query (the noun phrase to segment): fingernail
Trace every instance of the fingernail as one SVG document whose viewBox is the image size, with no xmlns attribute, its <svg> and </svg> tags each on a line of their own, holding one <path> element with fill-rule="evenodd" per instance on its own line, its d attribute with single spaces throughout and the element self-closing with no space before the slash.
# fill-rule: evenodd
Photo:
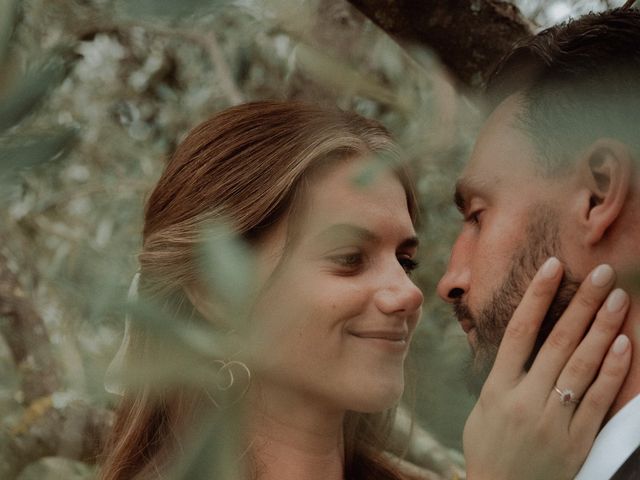
<svg viewBox="0 0 640 480">
<path fill-rule="evenodd" d="M 623 334 L 620 334 L 616 339 L 613 344 L 612 348 L 612 352 L 616 354 L 620 354 L 624 353 L 627 349 L 629 345 L 629 340 L 627 336 Z"/>
<path fill-rule="evenodd" d="M 559 270 L 560 266 L 560 261 L 555 257 L 550 257 L 544 264 L 542 268 L 542 276 L 546 278 L 552 278 L 556 276 Z"/>
<path fill-rule="evenodd" d="M 620 311 L 625 305 L 627 300 L 627 295 L 625 291 L 619 288 L 618 288 L 609 294 L 606 304 L 607 310 L 612 313 Z"/>
<path fill-rule="evenodd" d="M 591 280 L 594 285 L 599 287 L 603 287 L 609 284 L 613 278 L 614 272 L 611 266 L 604 264 L 599 266 L 592 272 L 591 276 Z"/>
</svg>

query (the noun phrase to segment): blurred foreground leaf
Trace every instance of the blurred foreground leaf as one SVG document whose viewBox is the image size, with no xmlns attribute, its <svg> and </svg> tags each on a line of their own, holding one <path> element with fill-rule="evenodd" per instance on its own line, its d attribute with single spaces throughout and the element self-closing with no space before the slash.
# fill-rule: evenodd
<svg viewBox="0 0 640 480">
<path fill-rule="evenodd" d="M 392 157 L 392 155 L 386 152 L 376 153 L 372 160 L 372 161 L 366 163 L 352 179 L 353 185 L 359 188 L 364 188 L 371 185 L 376 180 L 377 176 L 385 172 L 390 171 L 397 167 L 397 160 Z"/>
<path fill-rule="evenodd" d="M 67 129 L 55 133 L 36 135 L 25 137 L 12 137 L 0 141 L 0 184 L 13 180 L 16 174 L 26 169 L 32 168 L 49 161 L 59 159 L 68 152 L 76 136 L 76 130 Z"/>
<path fill-rule="evenodd" d="M 43 99 L 52 88 L 64 80 L 68 71 L 68 62 L 60 55 L 52 54 L 40 65 L 32 69 L 18 82 L 12 86 L 0 101 L 0 133 L 16 124 L 33 110 Z"/>
<path fill-rule="evenodd" d="M 17 480 L 58 480 L 63 478 L 66 480 L 87 480 L 95 478 L 96 474 L 95 470 L 86 464 L 78 461 L 59 457 L 46 457 L 29 465 L 22 471 Z"/>
<path fill-rule="evenodd" d="M 7 54 L 11 37 L 13 32 L 15 15 L 17 6 L 17 2 L 13 0 L 0 0 L 0 67 L 4 67 L 4 62 Z M 0 115 L 0 121 L 2 121 L 2 117 Z"/>
<path fill-rule="evenodd" d="M 130 327 L 125 331 L 126 346 L 125 351 L 118 352 L 106 374 L 105 381 L 108 391 L 115 393 L 126 389 L 147 386 L 154 391 L 161 392 L 167 387 L 175 385 L 188 385 L 197 386 L 214 384 L 219 380 L 217 370 L 213 368 L 214 358 L 224 358 L 223 346 L 217 333 L 211 327 L 183 318 L 175 318 L 159 306 L 147 301 L 135 300 L 128 305 L 129 319 L 132 331 L 129 335 L 136 336 L 135 329 L 147 332 L 150 342 L 147 346 L 155 351 L 160 350 L 163 354 L 147 356 L 132 352 L 127 335 Z"/>
<path fill-rule="evenodd" d="M 137 358 L 133 361 L 129 361 L 123 366 L 115 371 L 108 372 L 105 378 L 106 383 L 111 393 L 121 393 L 126 390 L 132 389 L 147 388 L 152 392 L 161 395 L 165 393 L 167 388 L 177 387 L 182 388 L 188 387 L 197 388 L 222 384 L 228 378 L 218 373 L 219 366 L 214 362 L 197 355 L 180 344 L 172 345 L 168 344 L 162 348 L 162 356 L 151 359 L 147 358 Z"/>
<path fill-rule="evenodd" d="M 179 319 L 165 312 L 158 306 L 149 302 L 135 301 L 128 307 L 131 314 L 132 325 L 145 330 L 160 340 L 165 340 L 169 344 L 177 345 L 194 354 L 206 357 L 223 357 L 222 346 L 216 333 L 213 328 L 185 319 Z"/>
<path fill-rule="evenodd" d="M 242 473 L 242 456 L 239 449 L 240 439 L 240 412 L 233 410 L 227 410 L 223 412 L 216 412 L 207 418 L 193 436 L 191 444 L 183 450 L 184 454 L 169 478 L 177 480 L 187 479 L 192 480 L 206 480 L 210 479 L 233 480 L 246 477 Z"/>
<path fill-rule="evenodd" d="M 411 108 L 402 98 L 371 76 L 364 75 L 351 66 L 301 42 L 296 48 L 296 61 L 299 66 L 314 82 L 338 91 L 343 95 L 357 95 L 374 100 L 386 105 L 394 107 L 401 111 L 407 111 Z"/>
<path fill-rule="evenodd" d="M 171 0 L 121 0 L 116 4 L 122 12 L 126 14 L 137 18 L 146 19 L 150 16 L 154 17 L 179 18 L 197 14 L 209 13 L 226 6 L 232 2 L 229 0 L 183 0 L 179 1 Z"/>
<path fill-rule="evenodd" d="M 254 289 L 254 275 L 255 271 L 253 253 L 245 242 L 224 225 L 218 224 L 205 229 L 203 233 L 204 238 L 202 255 L 205 278 L 213 296 L 223 302 L 222 307 L 227 307 L 227 313 L 233 315 L 232 321 L 238 321 L 245 313 Z"/>
</svg>

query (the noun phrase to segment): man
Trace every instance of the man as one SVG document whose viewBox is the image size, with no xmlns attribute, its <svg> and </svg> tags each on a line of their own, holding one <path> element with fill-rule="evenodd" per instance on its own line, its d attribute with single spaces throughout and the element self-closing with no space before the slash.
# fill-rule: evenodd
<svg viewBox="0 0 640 480">
<path fill-rule="evenodd" d="M 477 140 L 474 151 L 457 184 L 455 199 L 465 222 L 452 250 L 448 268 L 438 287 L 439 295 L 452 304 L 474 353 L 472 382 L 478 390 L 491 368 L 504 330 L 536 269 L 551 255 L 559 257 L 566 266 L 565 279 L 544 323 L 537 345 L 538 349 L 589 271 L 602 262 L 610 264 L 618 273 L 623 287 L 631 294 L 631 306 L 622 331 L 631 339 L 633 351 L 632 367 L 610 411 L 612 416 L 602 429 L 577 479 L 590 480 L 640 478 L 640 295 L 636 280 L 640 271 L 640 11 L 619 9 L 599 14 L 590 14 L 570 23 L 548 29 L 516 47 L 499 65 L 488 87 L 490 113 Z M 631 281 L 635 274 L 636 287 Z"/>
</svg>

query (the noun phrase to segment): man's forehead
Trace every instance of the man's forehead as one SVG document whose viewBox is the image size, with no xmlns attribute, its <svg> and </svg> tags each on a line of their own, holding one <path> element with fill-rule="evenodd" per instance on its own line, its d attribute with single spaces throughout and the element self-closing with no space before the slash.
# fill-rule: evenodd
<svg viewBox="0 0 640 480">
<path fill-rule="evenodd" d="M 484 192 L 492 185 L 499 184 L 501 180 L 497 177 L 488 175 L 484 177 L 464 171 L 458 178 L 455 185 L 456 192 L 465 197 L 476 195 Z M 492 177 L 494 181 L 490 181 Z"/>
<path fill-rule="evenodd" d="M 499 105 L 486 121 L 479 134 L 470 158 L 462 174 L 462 178 L 472 186 L 481 183 L 488 184 L 499 181 L 518 173 L 523 172 L 529 174 L 534 166 L 536 155 L 534 144 L 523 128 L 517 125 L 523 108 L 521 95 L 517 94 L 509 97 Z"/>
<path fill-rule="evenodd" d="M 515 136 L 519 140 L 528 140 L 528 136 L 525 133 L 521 125 L 521 120 L 524 113 L 525 101 L 522 94 L 513 94 L 501 102 L 489 115 L 484 122 L 479 133 L 474 150 L 478 150 L 478 147 L 486 147 L 486 143 L 496 146 L 503 144 L 511 139 Z"/>
<path fill-rule="evenodd" d="M 490 125 L 500 128 L 507 126 L 513 127 L 516 119 L 524 110 L 526 106 L 526 100 L 525 95 L 521 92 L 517 92 L 510 95 L 500 102 L 491 112 L 487 117 L 484 124 L 483 129 Z"/>
</svg>

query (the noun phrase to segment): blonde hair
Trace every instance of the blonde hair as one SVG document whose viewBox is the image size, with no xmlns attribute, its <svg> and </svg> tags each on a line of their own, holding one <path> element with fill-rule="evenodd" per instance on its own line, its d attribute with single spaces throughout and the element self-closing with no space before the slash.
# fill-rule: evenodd
<svg viewBox="0 0 640 480">
<path fill-rule="evenodd" d="M 143 233 L 143 246 L 140 255 L 140 296 L 158 300 L 177 318 L 185 308 L 194 309 L 185 297 L 184 287 L 198 281 L 199 272 L 197 253 L 201 240 L 202 227 L 209 222 L 223 219 L 230 222 L 234 231 L 252 245 L 257 246 L 265 233 L 288 213 L 299 198 L 305 181 L 313 171 L 336 160 L 365 155 L 378 155 L 394 162 L 394 169 L 405 189 L 409 212 L 415 224 L 417 215 L 417 204 L 409 176 L 395 145 L 386 129 L 378 123 L 355 114 L 304 103 L 270 101 L 243 104 L 223 111 L 194 128 L 178 146 L 146 204 Z M 145 388 L 127 392 L 121 402 L 111 437 L 105 454 L 101 476 L 103 480 L 113 480 L 151 477 L 175 451 L 175 436 L 202 406 L 202 396 L 186 388 L 171 391 L 157 399 Z M 352 478 L 399 478 L 380 454 L 389 426 L 390 412 L 375 415 L 348 413 L 345 425 L 345 457 L 347 474 Z M 158 350 L 149 348 L 147 335 L 140 329 L 132 337 L 128 350 L 138 356 L 158 354 Z"/>
</svg>

